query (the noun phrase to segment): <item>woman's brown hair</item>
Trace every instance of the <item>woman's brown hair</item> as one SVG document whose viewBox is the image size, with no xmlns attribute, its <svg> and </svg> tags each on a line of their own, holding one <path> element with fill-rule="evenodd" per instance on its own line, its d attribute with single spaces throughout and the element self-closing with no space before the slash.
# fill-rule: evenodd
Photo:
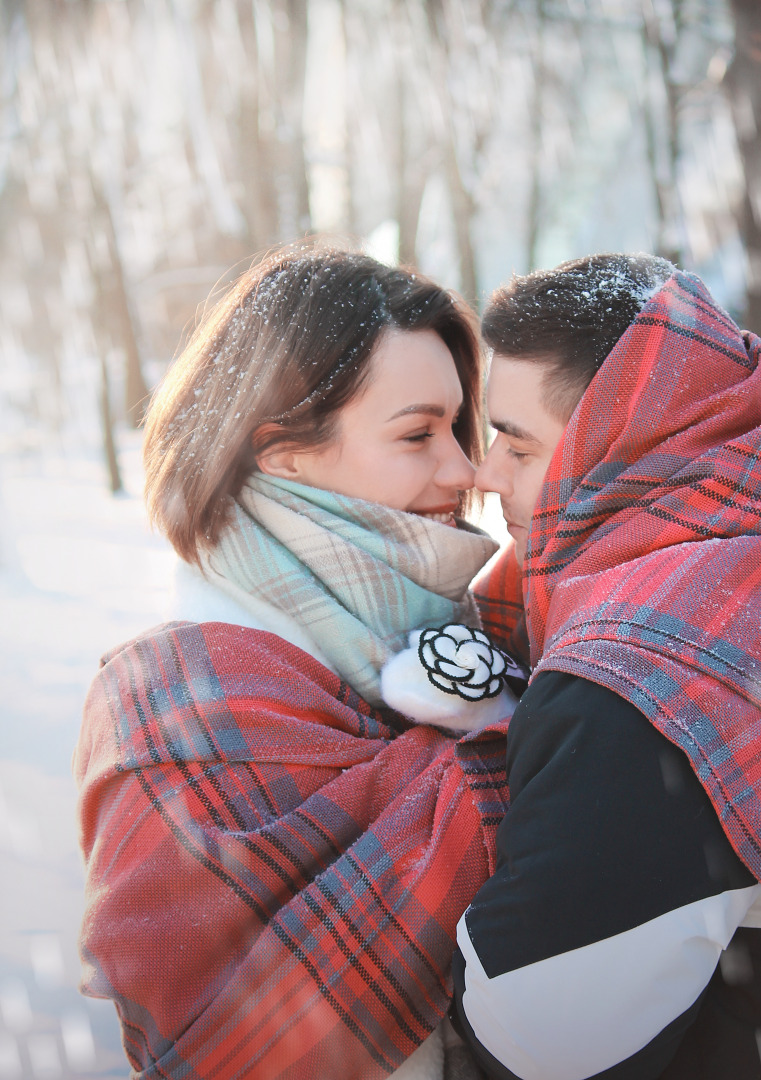
<svg viewBox="0 0 761 1080">
<path fill-rule="evenodd" d="M 199 549 L 213 547 L 245 480 L 257 468 L 257 457 L 281 441 L 300 449 L 316 449 L 329 443 L 336 431 L 339 410 L 362 390 L 370 368 L 369 362 L 383 332 L 390 328 L 408 331 L 434 330 L 450 350 L 463 388 L 464 403 L 454 432 L 465 453 L 477 464 L 482 457 L 481 411 L 482 355 L 473 314 L 464 302 L 424 277 L 406 270 L 387 266 L 366 255 L 314 242 L 277 249 L 243 274 L 195 332 L 155 393 L 147 415 L 144 454 L 147 504 L 151 518 L 186 561 L 198 561 Z"/>
</svg>

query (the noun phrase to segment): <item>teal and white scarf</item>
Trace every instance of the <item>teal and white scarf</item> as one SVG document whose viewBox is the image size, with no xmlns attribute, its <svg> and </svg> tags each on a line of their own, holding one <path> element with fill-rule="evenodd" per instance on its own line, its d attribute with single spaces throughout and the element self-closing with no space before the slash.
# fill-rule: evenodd
<svg viewBox="0 0 761 1080">
<path fill-rule="evenodd" d="M 214 549 L 203 558 L 202 570 L 244 608 L 252 609 L 262 599 L 287 614 L 307 630 L 339 675 L 372 705 L 382 704 L 378 676 L 384 664 L 407 645 L 410 630 L 456 622 L 480 627 L 477 609 L 467 586 L 499 546 L 488 535 L 470 525 L 455 528 L 412 514 L 358 499 L 255 473 L 240 492 L 231 521 Z"/>
</svg>

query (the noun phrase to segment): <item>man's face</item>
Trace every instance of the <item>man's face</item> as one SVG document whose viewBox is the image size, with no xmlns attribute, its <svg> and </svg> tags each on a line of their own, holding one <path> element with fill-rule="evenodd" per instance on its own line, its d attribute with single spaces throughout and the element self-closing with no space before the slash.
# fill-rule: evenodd
<svg viewBox="0 0 761 1080">
<path fill-rule="evenodd" d="M 543 381 L 546 365 L 494 355 L 488 382 L 487 403 L 490 422 L 497 434 L 483 462 L 476 472 L 475 483 L 480 490 L 498 492 L 508 531 L 515 541 L 515 551 L 519 564 L 523 564 L 532 515 L 555 449 L 567 425 L 548 412 L 543 404 Z"/>
</svg>

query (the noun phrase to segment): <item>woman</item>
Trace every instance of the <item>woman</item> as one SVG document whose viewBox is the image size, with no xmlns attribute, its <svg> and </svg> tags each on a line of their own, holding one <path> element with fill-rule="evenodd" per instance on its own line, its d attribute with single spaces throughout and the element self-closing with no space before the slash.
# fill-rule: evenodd
<svg viewBox="0 0 761 1080">
<path fill-rule="evenodd" d="M 148 509 L 182 559 L 177 591 L 178 621 L 159 627 L 108 654 L 89 694 L 75 762 L 88 881 L 82 940 L 85 992 L 115 1000 L 130 1061 L 139 1077 L 386 1077 L 411 1056 L 447 1012 L 456 921 L 492 868 L 493 831 L 504 809 L 502 726 L 456 741 L 431 726 L 413 726 L 397 711 L 449 727 L 477 727 L 509 715 L 512 705 L 500 689 L 503 662 L 470 627 L 479 625 L 467 584 L 495 550 L 494 541 L 454 518 L 468 499 L 480 446 L 481 356 L 468 309 L 432 283 L 357 254 L 317 246 L 279 251 L 244 275 L 198 331 L 156 395 L 147 422 L 145 451 Z M 443 1047 L 433 1038 L 403 1067 L 409 1076 L 441 1075 Z"/>
</svg>

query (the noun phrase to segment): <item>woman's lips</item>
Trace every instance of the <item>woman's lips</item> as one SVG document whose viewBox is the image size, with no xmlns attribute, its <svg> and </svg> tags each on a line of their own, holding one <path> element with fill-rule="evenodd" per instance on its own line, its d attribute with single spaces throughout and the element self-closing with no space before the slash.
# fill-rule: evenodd
<svg viewBox="0 0 761 1080">
<path fill-rule="evenodd" d="M 455 507 L 451 508 L 427 510 L 417 510 L 413 511 L 416 515 L 442 524 L 451 525 L 456 524 L 454 520 Z"/>
</svg>

